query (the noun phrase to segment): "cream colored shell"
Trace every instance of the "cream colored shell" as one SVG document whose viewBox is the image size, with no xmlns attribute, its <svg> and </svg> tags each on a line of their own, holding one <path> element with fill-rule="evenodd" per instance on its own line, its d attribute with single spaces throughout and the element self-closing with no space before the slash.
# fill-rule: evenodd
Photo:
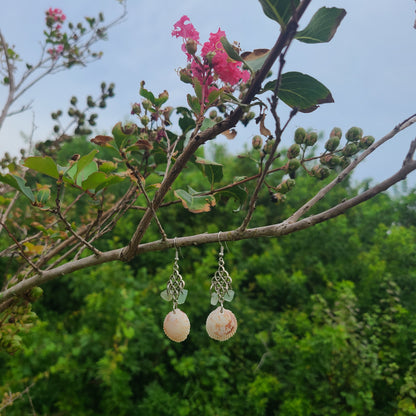
<svg viewBox="0 0 416 416">
<path fill-rule="evenodd" d="M 224 308 L 221 313 L 221 307 L 219 307 L 211 312 L 207 319 L 206 324 L 206 329 L 209 336 L 214 339 L 220 341 L 224 341 L 228 339 L 234 335 L 237 329 L 237 321 L 235 315 L 231 311 Z"/>
<path fill-rule="evenodd" d="M 163 326 L 164 331 L 168 338 L 176 342 L 180 342 L 184 341 L 187 337 L 190 331 L 190 322 L 186 314 L 179 309 L 175 309 L 166 315 Z"/>
</svg>

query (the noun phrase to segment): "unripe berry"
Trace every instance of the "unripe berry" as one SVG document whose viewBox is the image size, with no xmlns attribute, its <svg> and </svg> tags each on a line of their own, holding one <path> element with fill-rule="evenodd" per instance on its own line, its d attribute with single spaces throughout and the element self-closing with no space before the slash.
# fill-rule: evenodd
<svg viewBox="0 0 416 416">
<path fill-rule="evenodd" d="M 257 150 L 261 148 L 263 143 L 263 140 L 261 136 L 259 135 L 255 135 L 252 139 L 252 147 Z"/>
<path fill-rule="evenodd" d="M 217 113 L 218 114 L 216 110 L 211 110 L 209 114 L 209 118 L 213 120 L 217 117 Z"/>
<path fill-rule="evenodd" d="M 273 140 L 267 140 L 262 151 L 266 154 L 270 154 L 271 152 L 275 141 Z"/>
<path fill-rule="evenodd" d="M 316 132 L 311 132 L 306 135 L 304 142 L 306 146 L 312 146 L 317 142 L 318 136 Z"/>
<path fill-rule="evenodd" d="M 327 167 L 319 165 L 315 165 L 312 169 L 311 171 L 312 173 L 317 179 L 322 180 L 326 178 L 330 175 L 330 171 Z"/>
<path fill-rule="evenodd" d="M 339 139 L 341 139 L 342 135 L 342 130 L 340 128 L 336 127 L 334 127 L 331 132 L 330 134 L 330 138 L 337 137 Z"/>
<path fill-rule="evenodd" d="M 294 144 L 290 146 L 287 152 L 287 156 L 289 159 L 293 159 L 297 157 L 298 156 L 300 152 L 300 148 L 298 144 Z"/>
<path fill-rule="evenodd" d="M 375 139 L 373 136 L 366 136 L 362 138 L 361 138 L 359 143 L 359 147 L 362 149 L 365 149 L 369 147 L 374 143 Z"/>
<path fill-rule="evenodd" d="M 346 136 L 346 140 L 354 142 L 360 140 L 362 137 L 363 132 L 361 128 L 357 127 L 352 127 L 347 131 Z"/>
<path fill-rule="evenodd" d="M 297 128 L 295 132 L 294 139 L 295 143 L 300 144 L 298 145 L 303 144 L 306 136 L 306 132 L 304 128 L 300 127 L 298 128 Z"/>
<path fill-rule="evenodd" d="M 352 156 L 358 152 L 359 150 L 359 149 L 356 143 L 350 142 L 351 143 L 347 143 L 347 144 L 342 151 L 342 154 L 347 157 Z"/>
<path fill-rule="evenodd" d="M 340 141 L 339 137 L 335 136 L 332 136 L 325 144 L 325 149 L 330 152 L 332 152 L 336 150 L 340 142 Z"/>
<path fill-rule="evenodd" d="M 276 191 L 277 191 L 280 193 L 284 194 L 290 191 L 295 185 L 295 180 L 291 179 L 287 179 L 283 181 L 276 187 Z"/>
</svg>

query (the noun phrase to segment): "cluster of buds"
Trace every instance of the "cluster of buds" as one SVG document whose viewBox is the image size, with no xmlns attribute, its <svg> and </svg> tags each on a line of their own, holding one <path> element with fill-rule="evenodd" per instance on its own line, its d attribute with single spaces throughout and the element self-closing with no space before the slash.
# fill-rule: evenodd
<svg viewBox="0 0 416 416">
<path fill-rule="evenodd" d="M 64 45 L 61 43 L 59 43 L 59 40 L 62 36 L 60 32 L 62 25 L 66 19 L 66 17 L 63 13 L 61 9 L 54 8 L 56 9 L 49 8 L 46 12 L 46 16 L 45 18 L 47 27 L 50 28 L 51 33 L 51 37 L 55 38 L 53 43 L 56 43 L 56 46 L 47 50 L 47 51 L 51 56 L 54 61 L 63 53 L 64 49 Z"/>
</svg>

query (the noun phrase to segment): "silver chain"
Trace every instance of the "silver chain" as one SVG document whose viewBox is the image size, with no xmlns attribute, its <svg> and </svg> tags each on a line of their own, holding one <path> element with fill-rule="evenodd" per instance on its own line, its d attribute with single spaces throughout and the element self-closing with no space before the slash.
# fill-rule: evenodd
<svg viewBox="0 0 416 416">
<path fill-rule="evenodd" d="M 185 286 L 185 283 L 179 271 L 179 267 L 178 262 L 179 258 L 178 255 L 178 251 L 176 248 L 175 262 L 174 260 L 173 272 L 168 281 L 167 286 L 167 293 L 172 296 L 173 306 L 173 312 L 177 308 L 178 298 Z"/>
<path fill-rule="evenodd" d="M 224 249 L 221 244 L 219 255 L 219 265 L 218 269 L 212 279 L 210 289 L 212 293 L 213 290 L 217 294 L 219 303 L 221 307 L 221 311 L 223 311 L 223 307 L 224 297 L 228 291 L 232 289 L 231 284 L 232 280 L 229 274 L 226 270 L 224 266 L 224 261 L 223 257 L 224 253 Z"/>
</svg>

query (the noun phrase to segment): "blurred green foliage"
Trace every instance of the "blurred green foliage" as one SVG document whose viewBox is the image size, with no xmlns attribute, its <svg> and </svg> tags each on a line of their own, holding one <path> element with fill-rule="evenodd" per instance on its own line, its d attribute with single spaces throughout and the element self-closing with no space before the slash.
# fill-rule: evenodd
<svg viewBox="0 0 416 416">
<path fill-rule="evenodd" d="M 183 344 L 172 343 L 163 333 L 162 323 L 171 306 L 159 297 L 172 271 L 174 250 L 143 254 L 127 264 L 111 263 L 77 272 L 44 285 L 44 296 L 32 305 L 40 320 L 23 336 L 24 348 L 12 355 L 0 352 L 0 407 L 2 416 L 17 416 L 34 413 L 41 415 L 190 415 L 223 416 L 258 415 L 301 416 L 314 415 L 375 416 L 416 415 L 415 333 L 416 253 L 415 193 L 382 194 L 335 219 L 289 236 L 229 243 L 225 255 L 226 267 L 232 277 L 236 298 L 230 306 L 238 320 L 239 327 L 235 336 L 223 344 L 210 339 L 205 332 L 205 321 L 210 311 L 210 280 L 217 267 L 218 245 L 188 247 L 180 249 L 180 268 L 190 294 L 182 308 L 191 319 L 191 333 Z M 244 212 L 232 212 L 237 204 L 231 200 L 226 204 L 219 204 L 209 213 L 192 215 L 178 204 L 161 209 L 159 218 L 169 236 L 224 231 L 240 224 Z M 266 191 L 259 200 L 252 226 L 278 222 L 315 191 L 318 184 L 306 176 L 299 175 L 286 203 L 274 205 Z M 131 211 L 121 219 L 108 239 L 100 242 L 100 249 L 111 249 L 126 243 L 141 212 Z M 224 148 L 215 148 L 213 159 L 222 163 L 235 175 L 255 173 L 255 167 L 248 158 L 234 158 L 227 155 Z M 319 209 L 334 205 L 344 198 L 355 195 L 364 184 L 354 185 L 347 182 L 320 202 Z M 184 170 L 182 180 L 197 189 L 205 180 L 195 168 Z M 4 408 L 12 393 L 22 392 L 30 385 L 29 391 Z M 158 229 L 150 228 L 146 239 L 158 239 Z M 63 160 L 70 155 L 74 142 L 61 151 Z"/>
</svg>

